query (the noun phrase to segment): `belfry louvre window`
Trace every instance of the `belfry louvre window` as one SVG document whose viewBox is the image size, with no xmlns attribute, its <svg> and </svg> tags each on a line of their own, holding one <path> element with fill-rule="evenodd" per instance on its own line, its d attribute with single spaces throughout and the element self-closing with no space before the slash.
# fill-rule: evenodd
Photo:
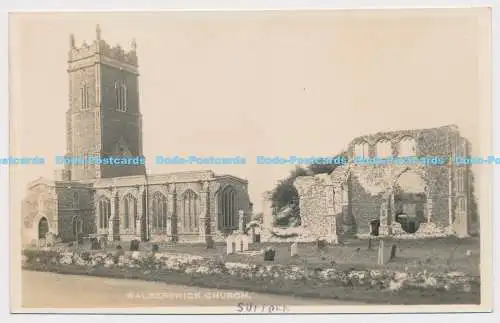
<svg viewBox="0 0 500 323">
<path fill-rule="evenodd" d="M 119 111 L 126 112 L 127 110 L 127 89 L 125 84 L 119 81 L 115 82 L 115 90 L 116 98 L 117 110 Z"/>
<path fill-rule="evenodd" d="M 80 98 L 81 108 L 82 110 L 86 110 L 90 108 L 89 99 L 89 89 L 88 85 L 84 84 L 80 89 Z"/>
</svg>

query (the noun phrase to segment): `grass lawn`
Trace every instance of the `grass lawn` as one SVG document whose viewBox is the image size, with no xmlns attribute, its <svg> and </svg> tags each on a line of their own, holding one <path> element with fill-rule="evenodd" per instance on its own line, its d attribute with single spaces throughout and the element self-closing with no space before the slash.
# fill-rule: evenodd
<svg viewBox="0 0 500 323">
<path fill-rule="evenodd" d="M 244 291 L 292 295 L 306 297 L 351 300 L 381 304 L 480 304 L 480 283 L 473 283 L 469 291 L 449 291 L 434 289 L 417 288 L 405 289 L 395 292 L 367 284 L 354 287 L 334 281 L 302 280 L 298 281 L 268 278 L 249 279 L 225 274 L 189 274 L 178 272 L 145 272 L 141 269 L 129 268 L 105 268 L 103 264 L 92 268 L 73 265 L 46 264 L 30 262 L 23 267 L 28 270 L 57 272 L 63 274 L 75 274 L 118 278 L 163 281 L 172 284 L 187 285 L 220 289 L 235 289 Z M 273 262 L 264 262 L 262 253 L 254 256 L 239 254 L 226 255 L 226 244 L 216 244 L 213 249 L 207 249 L 204 244 L 159 244 L 159 252 L 182 253 L 207 257 L 221 257 L 227 262 L 261 263 L 307 266 L 308 269 L 331 268 L 360 270 L 377 268 L 378 241 L 373 241 L 371 250 L 368 249 L 368 241 L 353 240 L 343 245 L 332 245 L 319 250 L 314 244 L 299 244 L 299 256 L 290 257 L 290 243 L 276 244 L 263 243 L 250 245 L 250 251 L 256 251 L 271 246 L 277 250 L 277 256 Z M 384 244 L 385 268 L 391 270 L 422 271 L 426 269 L 430 272 L 446 272 L 457 271 L 479 277 L 479 238 L 458 239 L 453 237 L 421 240 L 405 240 L 393 241 L 386 239 Z M 118 244 L 125 250 L 129 250 L 130 242 L 116 242 L 109 245 L 104 252 L 114 253 Z M 153 242 L 141 242 L 140 251 L 147 252 L 151 251 Z M 397 247 L 396 260 L 388 261 L 393 242 Z M 89 245 L 69 247 L 73 249 L 90 249 Z"/>
<path fill-rule="evenodd" d="M 351 240 L 342 245 L 330 245 L 319 251 L 313 244 L 299 244 L 299 254 L 296 258 L 290 256 L 291 243 L 271 244 L 267 243 L 249 244 L 249 251 L 256 251 L 271 246 L 277 250 L 276 257 L 273 262 L 265 262 L 262 255 L 251 256 L 242 254 L 236 254 L 226 255 L 226 244 L 216 244 L 213 249 L 207 249 L 204 244 L 179 244 L 165 243 L 159 244 L 159 252 L 184 253 L 208 257 L 221 257 L 228 262 L 265 263 L 306 265 L 313 268 L 337 266 L 338 267 L 348 267 L 356 269 L 377 268 L 378 247 L 379 241 L 372 241 L 372 249 L 368 250 L 368 240 Z M 409 271 L 421 271 L 425 270 L 441 272 L 458 271 L 475 276 L 480 276 L 480 242 L 478 237 L 463 239 L 453 237 L 441 238 L 420 240 L 406 240 L 392 241 L 388 239 L 384 239 L 384 248 L 385 268 L 399 270 L 403 270 L 407 267 Z M 111 252 L 115 250 L 119 243 L 125 251 L 129 249 L 130 242 L 115 242 L 105 248 Z M 151 251 L 153 242 L 141 242 L 140 251 Z M 391 247 L 394 242 L 397 246 L 396 259 L 389 262 Z M 72 248 L 90 248 L 84 245 Z"/>
</svg>

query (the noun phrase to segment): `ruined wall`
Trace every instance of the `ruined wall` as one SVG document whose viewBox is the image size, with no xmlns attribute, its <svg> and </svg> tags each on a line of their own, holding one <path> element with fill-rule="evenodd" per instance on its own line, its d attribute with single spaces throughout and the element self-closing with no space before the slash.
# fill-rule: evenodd
<svg viewBox="0 0 500 323">
<path fill-rule="evenodd" d="M 28 187 L 26 195 L 22 202 L 21 213 L 22 211 L 22 221 L 23 225 L 21 231 L 23 245 L 30 244 L 35 244 L 38 239 L 39 228 L 39 224 L 42 219 L 47 219 L 50 232 L 56 235 L 58 234 L 58 221 L 57 198 L 55 191 L 55 183 L 48 181 L 40 181 Z"/>
<path fill-rule="evenodd" d="M 337 243 L 337 233 L 336 220 L 340 215 L 339 210 L 335 208 L 334 186 L 327 176 L 316 175 L 318 176 L 307 176 L 299 177 L 295 180 L 294 184 L 299 194 L 301 222 L 299 240 L 309 240 L 313 241 L 317 239 L 324 239 L 333 243 Z"/>
<path fill-rule="evenodd" d="M 391 199 L 401 177 L 408 173 L 415 173 L 424 183 L 425 199 L 415 206 L 424 212 L 424 218 L 440 230 L 447 230 L 458 236 L 467 236 L 472 220 L 466 205 L 471 198 L 470 166 L 455 166 L 455 155 L 468 156 L 470 149 L 468 141 L 460 136 L 456 127 L 449 126 L 440 128 L 380 133 L 357 138 L 351 142 L 348 154 L 350 159 L 348 164 L 337 168 L 329 177 L 337 194 L 325 193 L 325 174 L 312 177 L 299 177 L 295 184 L 300 191 L 301 218 L 321 235 L 325 232 L 323 216 L 329 212 L 326 206 L 332 194 L 336 204 L 335 215 L 340 210 L 340 217 L 337 216 L 337 232 L 340 237 L 352 231 L 358 234 L 367 234 L 371 231 L 370 224 L 371 220 L 383 218 L 387 221 L 387 213 L 391 218 L 397 206 Z M 438 165 L 417 163 L 409 164 L 390 163 L 385 165 L 363 165 L 352 162 L 356 152 L 360 151 L 356 145 L 365 144 L 363 152 L 368 154 L 365 158 L 377 157 L 378 141 L 389 141 L 393 157 L 406 157 L 400 154 L 400 141 L 412 138 L 414 142 L 413 155 L 417 157 L 428 157 L 437 156 L 442 158 L 443 163 Z M 392 227 L 401 226 L 392 219 Z M 342 199 L 337 196 L 343 192 L 347 196 Z"/>
</svg>

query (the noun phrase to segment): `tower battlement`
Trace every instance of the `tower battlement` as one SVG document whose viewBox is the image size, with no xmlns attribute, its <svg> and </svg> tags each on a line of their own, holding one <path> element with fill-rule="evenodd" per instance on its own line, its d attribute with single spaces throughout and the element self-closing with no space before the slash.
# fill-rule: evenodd
<svg viewBox="0 0 500 323">
<path fill-rule="evenodd" d="M 76 46 L 74 36 L 70 36 L 70 46 L 67 73 L 69 77 L 69 108 L 67 114 L 67 147 L 65 157 L 101 157 L 105 156 L 142 157 L 142 116 L 140 112 L 138 81 L 139 76 L 135 41 L 132 41 L 132 49 L 127 51 L 118 46 L 112 47 L 102 40 L 100 28 L 97 24 L 95 38 L 91 44 L 84 44 L 79 47 Z M 116 168 L 112 165 L 76 164 L 65 165 L 65 170 L 72 180 L 87 180 L 91 179 L 141 175 L 146 173 L 144 165 L 121 165 Z"/>
<path fill-rule="evenodd" d="M 70 46 L 68 58 L 68 62 L 70 66 L 70 69 L 76 67 L 80 61 L 90 61 L 95 62 L 101 60 L 109 60 L 115 63 L 123 64 L 132 67 L 138 67 L 138 60 L 136 52 L 137 46 L 135 40 L 132 40 L 130 49 L 128 50 L 124 49 L 118 44 L 114 46 L 109 45 L 106 41 L 101 38 L 101 30 L 99 24 L 96 27 L 96 37 L 90 44 L 84 41 L 80 46 L 77 46 L 74 35 L 70 34 Z"/>
</svg>

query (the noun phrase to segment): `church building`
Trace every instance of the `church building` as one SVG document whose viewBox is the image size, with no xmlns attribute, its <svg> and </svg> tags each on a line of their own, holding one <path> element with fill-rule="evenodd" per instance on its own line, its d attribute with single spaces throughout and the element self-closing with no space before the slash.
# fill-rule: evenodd
<svg viewBox="0 0 500 323">
<path fill-rule="evenodd" d="M 56 171 L 55 179 L 40 178 L 30 183 L 22 205 L 23 229 L 23 243 L 32 243 L 44 238 L 49 231 L 64 241 L 75 241 L 79 235 L 99 234 L 110 240 L 127 240 L 139 238 L 143 241 L 205 242 L 209 239 L 220 241 L 237 229 L 241 211 L 245 219 L 250 216 L 251 208 L 246 180 L 230 175 L 219 175 L 209 170 L 152 175 L 147 174 L 144 163 L 121 165 L 113 165 L 98 163 L 68 163 L 63 170 Z M 119 46 L 112 47 L 101 38 L 101 30 L 97 25 L 95 41 L 77 47 L 71 34 L 68 61 L 69 87 L 69 108 L 66 114 L 66 157 L 87 159 L 112 157 L 143 158 L 142 135 L 142 116 L 139 103 L 138 64 L 135 40 L 128 52 Z"/>
</svg>

